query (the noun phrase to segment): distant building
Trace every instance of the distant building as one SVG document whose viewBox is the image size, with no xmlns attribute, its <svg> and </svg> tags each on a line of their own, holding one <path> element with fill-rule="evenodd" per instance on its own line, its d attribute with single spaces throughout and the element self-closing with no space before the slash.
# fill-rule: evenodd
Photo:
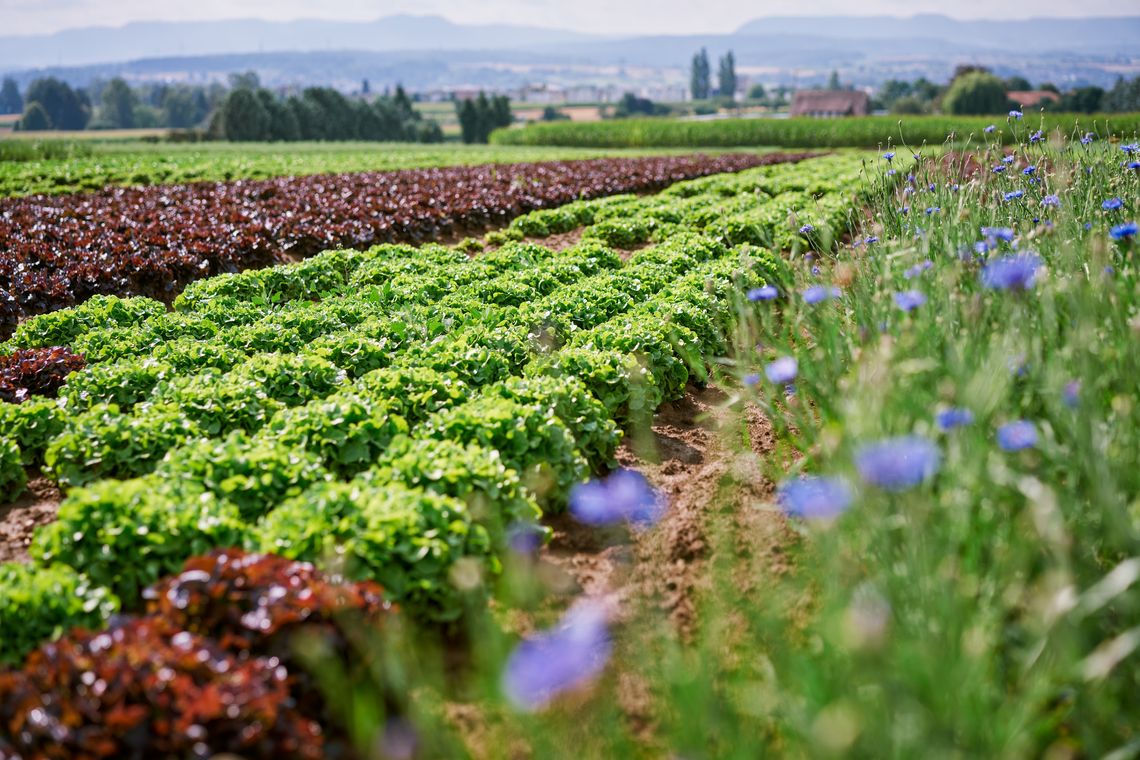
<svg viewBox="0 0 1140 760">
<path fill-rule="evenodd" d="M 1057 102 L 1061 99 L 1058 94 L 1048 90 L 1033 90 L 1031 91 L 1011 91 L 1007 93 L 1007 97 L 1012 101 L 1024 109 L 1038 108 L 1046 103 L 1044 102 Z"/>
<path fill-rule="evenodd" d="M 821 118 L 829 118 L 868 115 L 870 110 L 870 99 L 867 93 L 856 90 L 799 90 L 794 93 L 790 116 L 807 116 Z"/>
</svg>

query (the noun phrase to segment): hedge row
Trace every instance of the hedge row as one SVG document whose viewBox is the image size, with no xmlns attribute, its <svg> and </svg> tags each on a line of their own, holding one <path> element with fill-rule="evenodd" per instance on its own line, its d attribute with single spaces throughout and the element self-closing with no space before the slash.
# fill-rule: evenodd
<svg viewBox="0 0 1140 760">
<path fill-rule="evenodd" d="M 847 147 L 874 148 L 889 145 L 939 145 L 948 141 L 981 140 L 985 127 L 992 125 L 1002 132 L 1006 143 L 1012 142 L 1014 134 L 1024 134 L 1037 129 L 1068 134 L 1091 132 L 1103 139 L 1113 136 L 1124 138 L 1135 137 L 1140 130 L 1140 114 L 1086 115 L 1060 114 L 1031 114 L 1018 123 L 1003 117 L 909 116 L 875 116 L 841 119 L 791 118 L 726 119 L 698 121 L 670 119 L 635 119 L 594 122 L 553 122 L 495 131 L 490 137 L 492 144 L 511 145 L 589 147 L 596 148 L 719 147 L 771 146 L 810 148 L 834 148 Z"/>
</svg>

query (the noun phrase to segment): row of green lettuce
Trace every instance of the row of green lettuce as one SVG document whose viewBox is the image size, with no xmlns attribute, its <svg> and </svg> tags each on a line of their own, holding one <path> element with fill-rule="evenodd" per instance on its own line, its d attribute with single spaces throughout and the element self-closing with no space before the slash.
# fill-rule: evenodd
<svg viewBox="0 0 1140 760">
<path fill-rule="evenodd" d="M 1091 133 L 1100 138 L 1135 136 L 1140 130 L 1140 114 L 1086 115 L 1062 114 L 1034 114 L 1026 116 L 1022 126 L 1005 117 L 919 116 L 875 116 L 841 119 L 821 119 L 806 117 L 786 119 L 763 118 L 706 120 L 638 119 L 595 122 L 557 122 L 529 125 L 523 128 L 500 129 L 491 134 L 491 142 L 496 145 L 610 148 L 688 147 L 693 148 L 764 146 L 814 148 L 871 148 L 890 145 L 940 145 L 948 141 L 961 143 L 971 136 L 976 144 L 987 134 L 999 134 L 1004 131 L 1007 143 L 1018 129 L 1024 132 L 1035 130 L 1081 135 Z"/>
<path fill-rule="evenodd" d="M 2 657 L 10 661 L 71 624 L 95 625 L 114 608 L 136 608 L 143 588 L 210 548 L 235 545 L 323 563 L 351 577 L 377 579 L 403 608 L 426 621 L 451 622 L 484 597 L 509 533 L 563 507 L 572 486 L 611 467 L 623 424 L 683 395 L 688 381 L 705 379 L 708 360 L 726 354 L 737 323 L 743 291 L 787 277 L 781 258 L 746 241 L 783 239 L 784 231 L 808 217 L 838 236 L 847 222 L 835 211 L 850 194 L 859 161 L 833 157 L 797 167 L 774 167 L 680 185 L 660 196 L 576 203 L 571 212 L 590 222 L 581 242 L 561 251 L 513 241 L 471 259 L 462 247 L 385 245 L 365 251 L 331 251 L 294 265 L 213 278 L 189 286 L 170 311 L 147 299 L 97 298 L 71 310 L 42 315 L 22 324 L 6 348 L 65 345 L 85 354 L 90 365 L 70 377 L 57 398 L 0 405 L 2 472 L 11 496 L 27 468 L 39 468 L 69 491 L 55 523 L 37 529 L 30 551 L 34 564 L 4 566 L 0 589 Z M 603 242 L 623 219 L 650 226 L 651 244 L 624 260 Z M 516 237 L 535 215 L 501 237 Z M 773 216 L 758 212 L 771 203 L 781 210 Z M 795 192 L 803 205 L 784 209 Z"/>
</svg>

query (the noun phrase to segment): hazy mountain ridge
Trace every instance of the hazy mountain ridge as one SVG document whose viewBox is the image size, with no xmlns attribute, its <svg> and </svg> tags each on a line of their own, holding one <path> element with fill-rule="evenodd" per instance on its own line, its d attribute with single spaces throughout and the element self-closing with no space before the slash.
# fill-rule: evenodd
<svg viewBox="0 0 1140 760">
<path fill-rule="evenodd" d="M 0 38 L 0 71 L 13 72 L 22 87 L 38 76 L 55 75 L 79 85 L 120 75 L 130 79 L 222 80 L 227 72 L 254 69 L 269 86 L 320 84 L 347 86 L 366 78 L 380 87 L 400 82 L 414 89 L 437 89 L 461 86 L 512 87 L 535 81 L 572 83 L 597 81 L 600 66 L 683 70 L 695 50 L 705 46 L 714 57 L 733 49 L 738 66 L 780 70 L 779 80 L 811 85 L 835 67 L 852 83 L 867 87 L 892 76 L 946 78 L 958 63 L 979 63 L 1002 73 L 1021 73 L 1035 81 L 1110 86 L 1122 61 L 1135 67 L 1140 60 L 1134 40 L 1140 37 L 1140 16 L 1099 19 L 1031 19 L 1023 22 L 957 21 L 943 16 L 885 17 L 772 17 L 750 21 L 731 34 L 658 35 L 607 37 L 513 25 L 465 26 L 434 16 L 404 16 L 361 23 L 318 21 L 271 22 L 256 20 L 180 23 L 167 22 L 135 23 L 123 27 L 75 29 L 48 36 Z"/>
</svg>

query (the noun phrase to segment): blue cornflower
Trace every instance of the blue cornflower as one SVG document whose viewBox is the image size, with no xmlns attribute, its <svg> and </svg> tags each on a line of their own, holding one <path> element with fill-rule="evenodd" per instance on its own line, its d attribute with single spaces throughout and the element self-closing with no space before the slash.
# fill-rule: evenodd
<svg viewBox="0 0 1140 760">
<path fill-rule="evenodd" d="M 1005 155 L 1001 160 L 1003 164 L 1008 165 L 1013 164 L 1016 159 L 1014 155 Z"/>
<path fill-rule="evenodd" d="M 1123 204 L 1122 200 L 1118 196 L 1107 200 L 1102 203 L 1102 209 L 1111 211 L 1112 210 L 1116 210 L 1121 208 Z"/>
<path fill-rule="evenodd" d="M 889 169 L 886 173 L 887 176 L 893 176 L 897 174 L 897 170 L 893 169 Z"/>
<path fill-rule="evenodd" d="M 920 275 L 924 271 L 930 269 L 933 265 L 931 261 L 928 259 L 920 263 L 915 265 L 904 272 L 904 277 L 907 279 L 912 279 Z"/>
<path fill-rule="evenodd" d="M 925 209 L 925 214 L 929 216 L 938 213 L 941 209 L 935 206 L 936 207 L 929 207 Z"/>
<path fill-rule="evenodd" d="M 1016 190 L 1014 191 L 1008 192 L 1003 196 L 1005 201 L 1018 200 L 1024 196 L 1024 191 L 1020 190 Z"/>
<path fill-rule="evenodd" d="M 817 304 L 829 298 L 837 298 L 841 295 L 839 289 L 834 287 L 830 288 L 820 285 L 816 285 L 808 288 L 802 294 L 805 302 L 809 304 Z"/>
<path fill-rule="evenodd" d="M 544 529 L 532 523 L 522 522 L 516 522 L 507 528 L 507 544 L 511 551 L 520 555 L 532 555 L 536 553 L 544 542 L 545 533 Z"/>
<path fill-rule="evenodd" d="M 819 276 L 821 273 L 821 269 L 817 266 L 813 266 L 811 269 L 811 274 L 814 276 Z"/>
<path fill-rule="evenodd" d="M 985 134 L 989 134 L 993 133 L 996 129 L 995 125 L 992 124 L 987 126 L 983 130 Z"/>
<path fill-rule="evenodd" d="M 980 227 L 981 234 L 988 239 L 998 239 L 1007 242 L 1013 242 L 1015 236 L 1015 232 L 1012 228 L 1002 227 Z"/>
<path fill-rule="evenodd" d="M 852 490 L 846 481 L 838 478 L 805 476 L 784 481 L 779 487 L 777 493 L 777 501 L 788 516 L 806 519 L 827 519 L 834 518 L 848 509 L 853 499 Z"/>
<path fill-rule="evenodd" d="M 1061 202 L 1057 194 L 1050 194 L 1052 195 L 1047 195 L 1042 198 L 1041 205 L 1044 207 L 1060 208 Z"/>
<path fill-rule="evenodd" d="M 1127 164 L 1127 168 L 1134 170 L 1140 170 L 1140 161 L 1132 161 Z"/>
<path fill-rule="evenodd" d="M 641 474 L 631 470 L 618 469 L 603 480 L 596 480 L 576 485 L 570 493 L 569 510 L 574 517 L 581 522 L 592 525 L 603 525 L 626 521 L 638 524 L 653 524 L 660 518 L 665 510 L 665 502 Z"/>
<path fill-rule="evenodd" d="M 809 234 L 815 231 L 814 225 L 809 224 L 805 224 L 800 228 L 799 232 L 805 235 Z"/>
<path fill-rule="evenodd" d="M 939 412 L 936 416 L 936 422 L 939 428 L 943 431 L 948 431 L 955 428 L 967 425 L 972 424 L 975 418 L 973 412 L 966 408 L 952 408 Z"/>
<path fill-rule="evenodd" d="M 1042 263 L 1040 257 L 1031 253 L 1024 253 L 999 258 L 986 265 L 981 272 L 981 282 L 987 288 L 1004 290 L 1023 291 L 1032 288 L 1035 283 L 1037 272 Z"/>
<path fill-rule="evenodd" d="M 888 439 L 860 447 L 855 453 L 855 465 L 862 479 L 881 488 L 892 491 L 902 491 L 915 486 L 936 474 L 940 467 L 941 456 L 937 446 L 925 438 L 915 435 Z"/>
<path fill-rule="evenodd" d="M 879 242 L 879 238 L 876 236 L 870 236 L 866 238 L 865 243 L 869 245 Z"/>
<path fill-rule="evenodd" d="M 1018 110 L 1011 110 L 1008 116 L 1014 119 L 1019 120 L 1023 117 L 1023 113 Z"/>
<path fill-rule="evenodd" d="M 1096 139 L 1094 133 L 1088 132 L 1080 139 L 1081 145 L 1088 145 Z"/>
<path fill-rule="evenodd" d="M 517 709 L 531 711 L 543 707 L 558 695 L 585 683 L 600 673 L 605 668 L 612 651 L 612 644 L 604 610 L 597 603 L 585 602 L 572 607 L 554 628 L 521 641 L 507 660 L 502 680 L 503 693 Z"/>
<path fill-rule="evenodd" d="M 910 312 L 926 303 L 927 297 L 921 292 L 915 290 L 896 292 L 893 297 L 898 308 L 905 312 Z"/>
<path fill-rule="evenodd" d="M 769 381 L 778 384 L 787 384 L 792 382 L 797 377 L 798 371 L 798 365 L 796 359 L 792 357 L 780 357 L 767 365 L 765 368 L 765 373 Z"/>
<path fill-rule="evenodd" d="M 1130 155 L 1135 152 L 1140 151 L 1140 143 L 1133 143 L 1121 145 L 1121 150 L 1127 154 Z"/>
<path fill-rule="evenodd" d="M 997 440 L 1000 447 L 1006 451 L 1016 451 L 1035 446 L 1038 439 L 1038 434 L 1036 428 L 1032 422 L 1023 420 L 1006 423 L 997 430 Z"/>
<path fill-rule="evenodd" d="M 1136 222 L 1129 222 L 1111 228 L 1110 235 L 1113 240 L 1119 241 L 1128 239 L 1136 235 L 1138 231 L 1138 226 Z"/>
<path fill-rule="evenodd" d="M 998 165 L 993 167 L 992 171 L 999 174 L 1005 172 L 1007 167 L 1004 165 Z"/>
<path fill-rule="evenodd" d="M 896 154 L 896 153 L 892 151 L 887 151 L 889 152 L 884 153 L 882 157 L 888 162 L 892 161 Z"/>
<path fill-rule="evenodd" d="M 1038 130 L 1031 134 L 1029 139 L 1031 143 L 1035 143 L 1040 142 L 1043 138 L 1043 130 Z"/>
<path fill-rule="evenodd" d="M 907 182 L 912 185 L 916 182 L 916 178 L 914 174 L 908 174 L 907 178 L 906 179 Z"/>
<path fill-rule="evenodd" d="M 745 375 L 742 379 L 743 384 L 748 387 L 752 387 L 760 383 L 761 375 L 757 373 L 751 373 Z"/>
<path fill-rule="evenodd" d="M 1074 408 L 1079 405 L 1081 388 L 1081 380 L 1072 380 L 1064 386 L 1062 393 L 1062 399 L 1064 404 L 1070 408 Z"/>
<path fill-rule="evenodd" d="M 974 250 L 976 254 L 980 256 L 983 255 L 989 251 L 991 247 L 987 241 L 980 241 L 974 244 Z"/>
<path fill-rule="evenodd" d="M 765 285 L 761 287 L 752 289 L 747 292 L 747 298 L 751 301 L 766 301 L 775 299 L 779 294 L 777 288 L 771 285 Z"/>
<path fill-rule="evenodd" d="M 1031 165 L 1023 169 L 1023 175 L 1030 176 L 1034 174 L 1036 170 L 1036 166 Z"/>
</svg>

